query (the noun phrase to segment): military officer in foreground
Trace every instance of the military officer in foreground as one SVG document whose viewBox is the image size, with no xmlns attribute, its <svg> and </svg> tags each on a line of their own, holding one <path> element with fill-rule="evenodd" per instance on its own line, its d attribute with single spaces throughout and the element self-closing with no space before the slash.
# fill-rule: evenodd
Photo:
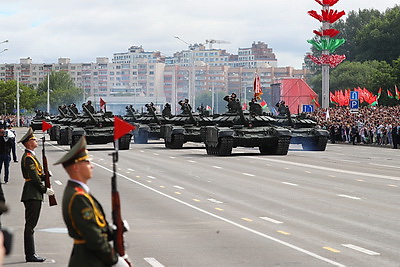
<svg viewBox="0 0 400 267">
<path fill-rule="evenodd" d="M 33 134 L 32 128 L 29 128 L 27 132 L 18 142 L 23 144 L 26 148 L 21 160 L 21 168 L 23 176 L 25 180 L 21 200 L 24 204 L 25 210 L 24 246 L 25 256 L 27 262 L 42 262 L 46 260 L 44 257 L 40 257 L 36 255 L 34 241 L 34 231 L 39 219 L 44 193 L 48 195 L 54 195 L 53 189 L 45 187 L 43 183 L 45 176 L 43 169 L 36 156 L 34 150 L 39 146 L 36 138 Z"/>
<path fill-rule="evenodd" d="M 62 209 L 64 221 L 68 229 L 68 233 L 74 240 L 74 244 L 69 263 L 70 267 L 80 266 L 79 267 L 91 266 L 95 267 L 116 266 L 120 267 L 129 266 L 125 260 L 117 255 L 109 242 L 112 238 L 112 232 L 106 220 L 104 212 L 101 205 L 91 194 L 87 182 L 92 176 L 93 165 L 90 162 L 88 152 L 86 148 L 86 140 L 83 136 L 76 145 L 66 154 L 54 164 L 62 164 L 70 178 L 64 191 L 62 203 Z"/>
</svg>

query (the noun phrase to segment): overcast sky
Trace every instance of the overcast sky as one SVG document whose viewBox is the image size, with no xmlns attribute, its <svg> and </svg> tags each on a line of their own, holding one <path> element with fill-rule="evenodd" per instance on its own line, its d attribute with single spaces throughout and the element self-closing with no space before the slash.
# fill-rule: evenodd
<svg viewBox="0 0 400 267">
<path fill-rule="evenodd" d="M 141 45 L 147 51 L 160 51 L 168 57 L 177 51 L 187 49 L 187 45 L 173 37 L 177 36 L 189 43 L 204 43 L 208 39 L 229 41 L 231 44 L 215 44 L 213 48 L 221 48 L 237 55 L 237 48 L 250 47 L 253 42 L 261 41 L 267 43 L 274 51 L 278 60 L 278 66 L 292 66 L 300 69 L 305 53 L 311 49 L 306 40 L 313 37 L 312 30 L 320 28 L 320 23 L 306 13 L 312 9 L 320 12 L 321 6 L 313 0 L 202 0 L 198 1 L 184 0 L 68 0 L 64 1 L 54 0 L 0 0 L 0 41 L 9 39 L 9 43 L 0 44 L 0 51 L 6 48 L 10 49 L 0 54 L 0 63 L 19 63 L 20 58 L 31 57 L 34 63 L 56 63 L 59 57 L 69 57 L 72 63 L 95 62 L 96 57 L 107 57 L 111 59 L 114 52 L 126 52 L 131 45 Z M 383 11 L 396 5 L 399 0 L 341 0 L 331 8 L 348 13 L 353 10 L 374 8 Z"/>
</svg>

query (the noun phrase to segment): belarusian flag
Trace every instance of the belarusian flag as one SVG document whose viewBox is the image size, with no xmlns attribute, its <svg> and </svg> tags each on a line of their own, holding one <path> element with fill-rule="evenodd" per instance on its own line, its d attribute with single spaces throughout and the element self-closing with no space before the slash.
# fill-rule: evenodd
<svg viewBox="0 0 400 267">
<path fill-rule="evenodd" d="M 262 102 L 260 104 L 262 108 L 268 107 L 267 106 L 267 101 L 266 103 L 263 99 Z"/>
<path fill-rule="evenodd" d="M 208 105 L 206 105 L 206 111 L 211 111 L 212 108 Z"/>
<path fill-rule="evenodd" d="M 396 96 L 394 97 L 398 100 L 400 100 L 400 93 L 396 85 L 395 86 L 395 90 Z"/>
<path fill-rule="evenodd" d="M 388 90 L 390 89 L 387 89 L 387 94 L 389 98 L 394 98 L 393 94 Z"/>
<path fill-rule="evenodd" d="M 381 95 L 382 91 L 382 88 L 379 88 L 377 98 L 379 99 Z"/>
</svg>

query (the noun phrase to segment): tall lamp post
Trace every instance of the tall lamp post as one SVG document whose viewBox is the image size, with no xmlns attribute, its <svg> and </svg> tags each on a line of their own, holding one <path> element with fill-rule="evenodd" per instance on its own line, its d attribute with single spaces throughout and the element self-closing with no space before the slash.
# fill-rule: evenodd
<svg viewBox="0 0 400 267">
<path fill-rule="evenodd" d="M 50 74 L 48 74 L 47 85 L 47 114 L 50 114 Z"/>
<path fill-rule="evenodd" d="M 175 36 L 173 37 L 188 45 L 191 52 L 190 55 L 191 53 L 189 60 L 189 66 L 191 67 L 189 78 L 189 89 L 188 96 L 189 102 L 190 102 L 192 107 L 195 107 L 195 65 L 194 46 L 185 41 L 178 36 Z"/>
</svg>

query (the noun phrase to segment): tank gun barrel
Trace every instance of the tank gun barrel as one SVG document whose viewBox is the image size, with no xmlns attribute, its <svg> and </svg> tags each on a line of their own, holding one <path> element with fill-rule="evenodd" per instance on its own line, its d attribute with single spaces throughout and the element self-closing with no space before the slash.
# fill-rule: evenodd
<svg viewBox="0 0 400 267">
<path fill-rule="evenodd" d="M 67 117 L 67 116 L 62 109 L 60 105 L 58 108 L 59 113 L 63 118 Z"/>
<path fill-rule="evenodd" d="M 136 117 L 133 110 L 131 106 L 127 106 L 126 109 L 129 115 L 132 116 L 136 121 Z"/>
<path fill-rule="evenodd" d="M 72 114 L 73 118 L 77 118 L 78 116 L 69 106 L 67 107 L 70 114 Z"/>
<path fill-rule="evenodd" d="M 86 106 L 87 105 L 83 104 L 82 107 L 86 114 L 88 114 L 91 120 L 95 123 L 97 123 L 97 120 L 96 119 Z"/>
<path fill-rule="evenodd" d="M 152 106 L 148 104 L 146 104 L 147 109 L 148 111 L 154 118 L 158 125 L 159 123 L 160 125 L 160 121 L 156 114 L 154 109 L 153 106 Z"/>
</svg>

